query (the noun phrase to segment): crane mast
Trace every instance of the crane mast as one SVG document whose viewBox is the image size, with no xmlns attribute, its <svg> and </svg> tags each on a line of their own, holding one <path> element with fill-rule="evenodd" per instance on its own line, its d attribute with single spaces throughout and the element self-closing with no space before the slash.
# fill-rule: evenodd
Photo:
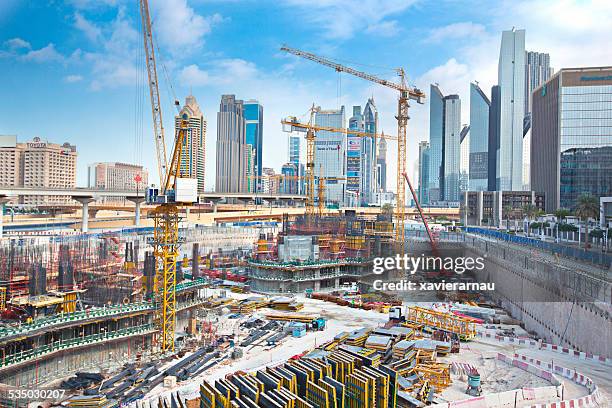
<svg viewBox="0 0 612 408">
<path fill-rule="evenodd" d="M 352 75 L 384 86 L 399 91 L 397 120 L 398 124 L 397 143 L 398 149 L 397 168 L 396 181 L 397 179 L 396 214 L 397 222 L 395 234 L 395 240 L 397 244 L 401 246 L 402 253 L 404 249 L 405 235 L 404 223 L 405 213 L 405 185 L 403 176 L 406 172 L 406 138 L 408 117 L 409 100 L 414 100 L 422 104 L 425 95 L 421 90 L 411 87 L 406 84 L 404 70 L 400 68 L 396 70 L 400 78 L 399 84 L 388 80 L 382 79 L 370 74 L 343 65 L 311 53 L 285 46 L 280 49 L 289 53 L 312 61 L 331 68 L 338 72 L 344 72 Z"/>
<path fill-rule="evenodd" d="M 157 74 L 154 46 L 149 9 L 148 0 L 140 0 L 140 7 L 143 30 L 143 36 L 150 95 L 155 139 L 159 179 L 161 186 L 164 181 L 166 176 L 167 160 L 164 132 Z"/>
</svg>

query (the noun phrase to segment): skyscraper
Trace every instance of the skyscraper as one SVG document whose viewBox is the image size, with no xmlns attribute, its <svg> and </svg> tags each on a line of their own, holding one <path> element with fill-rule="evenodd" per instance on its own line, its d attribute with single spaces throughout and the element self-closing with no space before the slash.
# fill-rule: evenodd
<svg viewBox="0 0 612 408">
<path fill-rule="evenodd" d="M 491 88 L 491 102 L 489 112 L 489 126 L 488 149 L 488 178 L 487 176 L 488 191 L 500 191 L 498 175 L 498 171 L 500 136 L 500 114 L 501 109 L 500 100 L 500 87 L 496 85 Z"/>
<path fill-rule="evenodd" d="M 290 136 L 289 139 L 289 144 L 288 161 L 295 164 L 299 164 L 300 160 L 300 137 L 298 136 Z"/>
<path fill-rule="evenodd" d="M 217 114 L 217 129 L 216 192 L 241 192 L 246 191 L 247 186 L 246 169 L 247 171 L 246 152 L 245 121 L 244 114 L 244 106 L 242 100 L 236 100 L 234 95 L 222 95 L 219 112 Z"/>
<path fill-rule="evenodd" d="M 179 113 L 175 118 L 175 132 L 177 132 L 180 125 L 181 118 L 186 115 L 189 125 L 186 140 L 182 150 L 181 163 L 181 171 L 183 175 L 192 178 L 198 179 L 198 193 L 203 193 L 205 186 L 205 157 L 206 125 L 207 125 L 196 99 L 192 94 L 186 97 L 185 104 Z"/>
<path fill-rule="evenodd" d="M 345 133 L 339 132 L 317 131 L 315 143 L 315 165 L 314 169 L 315 179 L 315 196 L 318 196 L 318 182 L 320 177 L 324 177 L 325 189 L 325 197 L 327 202 L 338 203 L 343 204 L 345 197 L 346 175 L 345 156 L 346 158 L 346 140 Z M 315 120 L 316 125 L 333 127 L 338 128 L 345 128 L 345 111 L 344 106 L 340 109 L 334 110 L 322 110 L 316 113 Z"/>
<path fill-rule="evenodd" d="M 366 205 L 376 201 L 376 170 L 377 166 L 376 153 L 377 146 L 374 137 L 363 137 L 361 143 L 361 158 L 362 176 L 361 180 L 362 200 L 362 204 Z M 364 129 L 366 133 L 376 134 L 378 129 L 378 112 L 374 102 L 373 98 L 369 98 L 364 108 L 363 117 Z"/>
<path fill-rule="evenodd" d="M 550 66 L 550 58 L 549 54 L 530 51 L 527 51 L 525 61 L 525 133 L 523 139 L 523 190 L 530 190 L 530 162 L 531 140 L 531 100 L 533 91 L 542 84 L 546 82 L 552 76 L 553 70 Z"/>
<path fill-rule="evenodd" d="M 418 194 L 418 198 L 421 205 L 428 204 L 429 202 L 429 157 L 430 147 L 429 142 L 425 141 L 421 141 L 419 144 L 419 173 Z"/>
<path fill-rule="evenodd" d="M 469 190 L 474 191 L 486 191 L 488 187 L 488 157 L 489 145 L 488 141 L 489 137 L 489 116 L 490 102 L 488 98 L 477 84 L 471 82 L 470 87 L 470 127 L 469 150 Z"/>
<path fill-rule="evenodd" d="M 248 176 L 257 176 L 255 177 L 249 177 L 247 182 L 248 186 L 247 190 L 250 192 L 261 191 L 262 162 L 263 140 L 263 106 L 255 100 L 249 100 L 244 103 L 244 115 L 246 126 L 246 144 L 252 146 L 254 158 L 253 165 L 253 174 L 248 174 Z M 253 184 L 252 180 L 256 180 Z"/>
<path fill-rule="evenodd" d="M 430 142 L 429 165 L 429 202 L 442 201 L 459 201 L 460 146 L 461 120 L 461 102 L 458 95 L 452 95 L 444 96 L 437 85 L 431 85 L 430 112 Z"/>
<path fill-rule="evenodd" d="M 387 143 L 385 139 L 381 138 L 378 144 L 377 159 L 377 169 L 376 173 L 377 181 L 377 192 L 386 192 L 386 181 L 387 165 L 386 161 L 387 147 Z"/>
<path fill-rule="evenodd" d="M 496 182 L 499 190 L 512 190 L 517 191 L 522 189 L 523 181 L 522 177 L 523 163 L 523 123 L 525 115 L 525 30 L 512 30 L 502 31 L 502 37 L 498 67 L 498 84 L 500 88 L 500 137 L 497 155 L 496 172 Z"/>
<path fill-rule="evenodd" d="M 612 196 L 612 67 L 561 69 L 547 82 L 534 91 L 532 103 L 532 163 L 531 182 L 532 190 L 545 193 L 546 201 L 546 211 L 551 212 L 560 207 L 574 209 L 581 194 L 588 193 L 596 197 Z"/>
<path fill-rule="evenodd" d="M 469 187 L 469 167 L 470 163 L 469 148 L 471 136 L 470 127 L 469 125 L 465 125 L 462 129 L 460 133 L 460 166 L 459 185 L 460 191 L 468 191 Z"/>
<path fill-rule="evenodd" d="M 346 169 L 347 180 L 346 187 L 348 205 L 353 206 L 359 206 L 363 199 L 363 180 L 364 174 L 362 166 L 362 138 L 358 136 L 347 134 Z M 353 106 L 353 115 L 349 120 L 349 130 L 364 131 L 364 118 L 361 111 L 361 106 Z"/>
<path fill-rule="evenodd" d="M 282 177 L 280 181 L 280 192 L 284 194 L 297 194 L 298 190 L 299 182 L 297 178 L 298 174 L 298 168 L 295 163 L 290 162 L 283 165 L 281 171 Z"/>
</svg>

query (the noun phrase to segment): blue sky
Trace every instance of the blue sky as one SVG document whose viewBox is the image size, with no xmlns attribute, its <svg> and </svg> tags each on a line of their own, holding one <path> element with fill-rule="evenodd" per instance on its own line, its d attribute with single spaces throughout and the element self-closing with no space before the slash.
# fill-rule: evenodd
<svg viewBox="0 0 612 408">
<path fill-rule="evenodd" d="M 278 51 L 282 44 L 318 53 L 392 80 L 394 67 L 405 67 L 412 83 L 428 91 L 430 82 L 438 82 L 444 92 L 461 95 L 464 124 L 469 117 L 469 81 L 478 80 L 486 93 L 496 81 L 500 31 L 514 27 L 527 29 L 527 49 L 550 53 L 552 67 L 612 65 L 612 46 L 609 40 L 612 23 L 612 1 L 519 1 L 327 0 L 150 0 L 155 35 L 160 51 L 158 66 L 166 132 L 172 135 L 173 93 L 182 101 L 190 91 L 196 96 L 207 121 L 207 189 L 214 188 L 216 115 L 221 94 L 232 93 L 243 99 L 258 99 L 264 106 L 264 166 L 279 168 L 287 159 L 287 134 L 282 132 L 280 119 L 289 115 L 302 116 L 313 102 L 325 108 L 363 104 L 372 95 L 378 105 L 381 127 L 387 133 L 395 133 L 395 93 L 362 80 L 338 74 L 329 69 Z M 16 134 L 21 141 L 37 136 L 59 144 L 68 141 L 78 146 L 78 184 L 85 185 L 87 164 L 97 161 L 141 162 L 155 175 L 156 168 L 148 91 L 145 85 L 138 0 L 0 0 L 0 134 Z M 412 108 L 409 129 L 408 170 L 415 172 L 418 141 L 428 139 L 428 103 Z M 395 173 L 395 145 L 390 146 L 388 175 Z M 390 187 L 396 182 L 391 175 Z"/>
</svg>

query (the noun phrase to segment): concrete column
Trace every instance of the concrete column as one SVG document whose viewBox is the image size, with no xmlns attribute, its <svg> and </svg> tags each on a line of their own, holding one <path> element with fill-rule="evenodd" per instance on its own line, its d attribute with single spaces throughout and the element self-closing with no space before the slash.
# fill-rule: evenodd
<svg viewBox="0 0 612 408">
<path fill-rule="evenodd" d="M 88 231 L 89 211 L 88 204 L 94 201 L 94 198 L 90 196 L 73 196 L 72 198 L 76 201 L 80 202 L 82 205 L 82 222 L 81 233 L 87 233 Z"/>
<path fill-rule="evenodd" d="M 9 200 L 10 199 L 5 196 L 0 196 L 0 238 L 4 237 L 3 236 L 3 221 L 5 205 Z"/>
<path fill-rule="evenodd" d="M 134 226 L 140 226 L 140 213 L 142 201 L 143 203 L 145 199 L 144 197 L 133 196 L 135 197 L 126 197 L 127 200 L 135 204 L 135 211 Z"/>
</svg>

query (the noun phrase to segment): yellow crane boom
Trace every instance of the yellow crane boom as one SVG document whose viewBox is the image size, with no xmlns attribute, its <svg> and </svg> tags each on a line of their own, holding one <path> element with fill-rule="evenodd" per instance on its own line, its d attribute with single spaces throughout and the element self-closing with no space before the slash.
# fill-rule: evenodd
<svg viewBox="0 0 612 408">
<path fill-rule="evenodd" d="M 397 184 L 396 210 L 397 222 L 395 238 L 396 242 L 400 245 L 403 253 L 405 238 L 404 222 L 405 214 L 405 183 L 402 175 L 406 172 L 406 131 L 408 119 L 409 100 L 414 100 L 418 103 L 423 103 L 425 95 L 422 91 L 406 84 L 405 73 L 402 68 L 395 70 L 400 78 L 399 83 L 383 79 L 373 75 L 351 68 L 314 54 L 285 46 L 280 49 L 289 53 L 312 61 L 331 68 L 338 72 L 344 72 L 398 91 L 399 91 L 397 120 L 398 124 L 398 130 L 397 134 L 398 140 L 398 156 L 396 180 Z"/>
</svg>

